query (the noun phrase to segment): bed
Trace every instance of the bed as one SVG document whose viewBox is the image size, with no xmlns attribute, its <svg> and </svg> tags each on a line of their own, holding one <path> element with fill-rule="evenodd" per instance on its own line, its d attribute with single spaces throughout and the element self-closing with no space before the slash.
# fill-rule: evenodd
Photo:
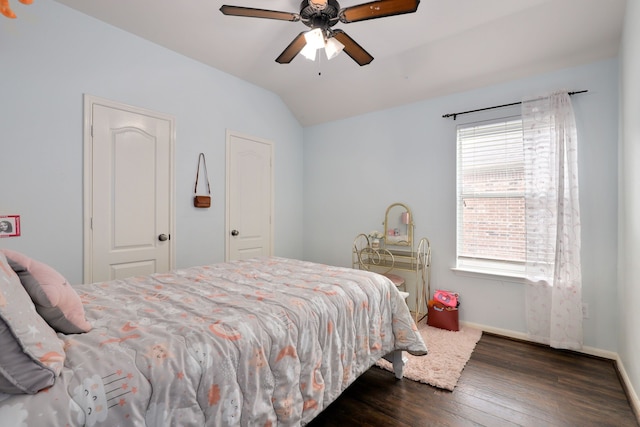
<svg viewBox="0 0 640 427">
<path fill-rule="evenodd" d="M 401 350 L 420 356 L 428 351 L 401 296 L 392 281 L 376 273 L 276 257 L 259 258 L 180 269 L 167 273 L 84 285 L 52 284 L 56 272 L 18 253 L 0 249 L 0 339 L 4 356 L 0 357 L 0 418 L 2 425 L 51 426 L 139 426 L 295 426 L 307 424 L 382 356 L 393 354 L 399 363 Z M 11 336 L 18 342 L 16 353 L 22 351 L 21 372 L 14 373 L 6 350 Z M 401 362 L 395 375 L 401 376 Z"/>
</svg>

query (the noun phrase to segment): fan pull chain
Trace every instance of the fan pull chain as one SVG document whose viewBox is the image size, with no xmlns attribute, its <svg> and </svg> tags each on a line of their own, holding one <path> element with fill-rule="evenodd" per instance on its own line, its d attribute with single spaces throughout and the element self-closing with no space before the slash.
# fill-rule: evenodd
<svg viewBox="0 0 640 427">
<path fill-rule="evenodd" d="M 322 74 L 321 68 L 322 58 L 322 53 L 319 49 L 317 52 L 317 60 L 318 76 L 321 76 Z"/>
</svg>

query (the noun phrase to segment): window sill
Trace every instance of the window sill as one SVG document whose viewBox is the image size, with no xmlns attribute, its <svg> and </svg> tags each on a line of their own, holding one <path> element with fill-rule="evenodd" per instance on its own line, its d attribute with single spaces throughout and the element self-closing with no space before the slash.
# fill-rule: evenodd
<svg viewBox="0 0 640 427">
<path fill-rule="evenodd" d="M 524 276 L 516 273 L 510 273 L 494 271 L 490 271 L 478 269 L 454 267 L 450 269 L 457 275 L 473 277 L 487 279 L 498 280 L 522 284 L 525 280 Z"/>
</svg>

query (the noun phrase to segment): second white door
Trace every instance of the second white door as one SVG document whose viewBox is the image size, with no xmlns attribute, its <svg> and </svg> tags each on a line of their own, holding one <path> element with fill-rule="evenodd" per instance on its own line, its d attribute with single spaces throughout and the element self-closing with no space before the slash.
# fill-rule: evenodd
<svg viewBox="0 0 640 427">
<path fill-rule="evenodd" d="M 272 254 L 273 243 L 272 239 L 273 231 L 273 176 L 272 159 L 273 147 L 271 142 L 233 132 L 227 130 L 227 205 L 227 229 L 226 260 L 243 259 L 259 256 L 267 256 Z"/>
</svg>

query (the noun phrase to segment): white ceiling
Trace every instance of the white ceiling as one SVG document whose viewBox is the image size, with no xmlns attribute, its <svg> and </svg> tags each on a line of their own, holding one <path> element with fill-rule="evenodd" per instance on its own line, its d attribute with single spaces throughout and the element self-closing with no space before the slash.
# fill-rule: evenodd
<svg viewBox="0 0 640 427">
<path fill-rule="evenodd" d="M 422 0 L 416 13 L 337 25 L 355 40 L 375 58 L 372 63 L 361 67 L 344 53 L 330 61 L 311 62 L 299 55 L 288 65 L 276 64 L 275 59 L 299 32 L 309 29 L 300 22 L 225 16 L 218 9 L 224 4 L 299 13 L 299 0 L 59 0 L 58 2 L 117 27 L 279 94 L 303 126 L 317 124 L 548 71 L 617 56 L 627 0 Z M 342 8 L 363 3 L 368 0 L 341 0 Z"/>
</svg>

